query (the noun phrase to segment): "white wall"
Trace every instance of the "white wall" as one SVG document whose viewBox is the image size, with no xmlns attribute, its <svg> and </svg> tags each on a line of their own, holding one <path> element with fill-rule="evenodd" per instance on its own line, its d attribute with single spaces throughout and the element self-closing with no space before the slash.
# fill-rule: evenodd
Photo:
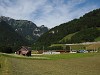
<svg viewBox="0 0 100 75">
<path fill-rule="evenodd" d="M 43 54 L 60 54 L 60 52 L 54 52 L 48 51 L 50 52 L 43 52 Z"/>
</svg>

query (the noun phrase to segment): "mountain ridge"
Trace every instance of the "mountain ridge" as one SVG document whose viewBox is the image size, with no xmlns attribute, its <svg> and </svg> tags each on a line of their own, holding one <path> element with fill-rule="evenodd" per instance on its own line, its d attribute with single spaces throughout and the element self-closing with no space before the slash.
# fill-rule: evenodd
<svg viewBox="0 0 100 75">
<path fill-rule="evenodd" d="M 34 23 L 30 21 L 26 20 L 16 20 L 12 18 L 3 16 L 1 16 L 0 18 L 1 22 L 2 20 L 6 22 L 11 26 L 12 26 L 13 29 L 19 34 L 24 37 L 28 40 L 29 40 L 30 43 L 32 43 L 36 41 L 42 34 L 48 31 L 48 28 L 43 25 L 39 27 Z M 40 31 L 35 31 L 35 30 L 39 30 Z"/>
<path fill-rule="evenodd" d="M 78 19 L 74 19 L 70 21 L 59 25 L 59 26 L 57 26 L 49 30 L 49 31 L 42 35 L 38 40 L 37 42 L 36 45 L 39 45 L 39 46 L 50 46 L 51 44 L 59 43 L 60 40 L 63 39 L 64 37 L 68 35 L 76 32 L 84 31 L 80 34 L 80 37 L 83 33 L 85 35 L 84 32 L 88 33 L 88 34 L 92 32 L 90 32 L 88 33 L 88 29 L 87 32 L 85 31 L 86 29 L 92 28 L 95 32 L 98 32 L 95 30 L 95 28 L 99 28 L 100 27 L 100 9 L 96 9 L 96 10 L 91 11 L 89 13 L 87 13 Z M 95 35 L 92 37 L 90 36 L 87 37 L 88 38 L 88 40 L 84 40 L 84 41 L 79 41 L 81 43 L 81 42 L 87 42 L 91 40 L 89 38 L 93 38 Z M 75 42 L 72 41 L 72 42 L 65 42 L 65 43 L 78 43 L 78 41 Z M 98 36 L 99 38 L 100 34 L 98 33 L 98 34 L 96 34 L 96 36 Z M 91 41 L 94 41 L 94 39 L 92 40 Z M 91 30 L 91 31 L 93 31 Z M 47 38 L 47 37 L 49 37 Z M 100 31 L 100 30 L 99 30 Z M 91 34 L 92 35 L 92 34 Z M 78 37 L 78 36 L 77 36 Z"/>
<path fill-rule="evenodd" d="M 0 24 L 0 52 L 4 46 L 4 48 L 8 47 L 11 47 L 11 49 L 16 50 L 16 48 L 18 48 L 20 46 L 24 45 L 28 45 L 28 41 L 24 38 L 21 36 L 16 32 L 14 30 L 9 24 L 4 21 L 1 21 Z M 5 48 L 5 50 L 6 50 L 6 49 Z"/>
</svg>

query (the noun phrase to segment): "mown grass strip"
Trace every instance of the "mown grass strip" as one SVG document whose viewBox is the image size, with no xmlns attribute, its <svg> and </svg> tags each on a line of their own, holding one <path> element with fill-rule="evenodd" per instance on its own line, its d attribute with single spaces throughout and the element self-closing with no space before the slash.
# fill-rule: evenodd
<svg viewBox="0 0 100 75">
<path fill-rule="evenodd" d="M 88 57 L 100 54 L 100 53 L 77 53 L 73 54 L 68 53 L 64 54 L 58 54 L 44 55 L 34 55 L 29 57 L 25 56 L 18 55 L 14 54 L 0 54 L 6 57 L 16 58 L 21 59 L 25 59 L 38 60 L 53 60 L 66 59 L 79 58 Z"/>
<path fill-rule="evenodd" d="M 71 54 L 67 53 L 69 54 L 62 54 L 50 55 L 44 55 L 42 56 L 47 57 L 51 59 L 52 60 L 65 59 L 80 58 L 93 56 L 98 54 L 100 53 L 79 53 Z"/>
<path fill-rule="evenodd" d="M 39 60 L 49 60 L 49 58 L 41 56 L 29 56 L 31 57 L 19 55 L 13 54 L 8 54 L 2 53 L 1 55 L 5 56 L 6 57 L 16 58 L 21 59 L 26 59 Z"/>
</svg>

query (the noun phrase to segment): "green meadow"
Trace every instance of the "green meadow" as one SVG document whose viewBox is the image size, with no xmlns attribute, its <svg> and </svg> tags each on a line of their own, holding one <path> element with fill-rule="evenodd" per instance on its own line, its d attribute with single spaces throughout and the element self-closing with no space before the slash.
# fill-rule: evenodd
<svg viewBox="0 0 100 75">
<path fill-rule="evenodd" d="M 49 55 L 34 55 L 30 57 L 25 57 L 13 54 L 0 54 L 0 75 L 28 75 L 26 74 L 31 75 L 100 75 L 100 53 L 78 53 L 74 54 L 65 54 Z"/>
</svg>

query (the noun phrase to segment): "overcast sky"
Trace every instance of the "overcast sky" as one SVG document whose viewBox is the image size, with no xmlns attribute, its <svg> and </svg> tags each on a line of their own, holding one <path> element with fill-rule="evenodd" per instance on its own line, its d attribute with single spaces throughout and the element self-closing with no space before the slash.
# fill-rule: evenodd
<svg viewBox="0 0 100 75">
<path fill-rule="evenodd" d="M 16 19 L 20 19 L 29 20 L 33 22 L 38 26 L 44 25 L 50 28 L 51 28 L 60 24 L 63 23 L 67 22 L 75 18 L 78 18 L 88 12 L 94 9 L 100 8 L 100 0 L 0 0 L 0 16 L 4 16 L 9 17 Z"/>
</svg>

